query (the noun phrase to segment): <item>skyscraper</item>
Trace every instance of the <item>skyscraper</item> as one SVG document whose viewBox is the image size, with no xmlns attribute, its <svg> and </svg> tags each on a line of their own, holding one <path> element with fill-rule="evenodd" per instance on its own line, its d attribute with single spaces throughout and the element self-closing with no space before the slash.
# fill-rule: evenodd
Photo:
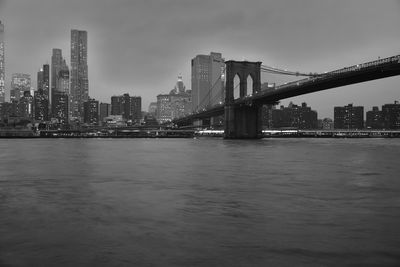
<svg viewBox="0 0 400 267">
<path fill-rule="evenodd" d="M 34 97 L 33 101 L 34 107 L 34 119 L 37 121 L 49 121 L 49 99 L 50 77 L 50 67 L 48 64 L 44 64 L 40 70 L 37 75 L 37 91 L 34 92 Z"/>
<path fill-rule="evenodd" d="M 63 59 L 60 65 L 57 65 L 56 69 L 55 78 L 55 82 L 54 80 L 55 85 L 52 89 L 52 99 L 51 104 L 52 112 L 52 118 L 57 119 L 59 123 L 66 124 L 68 123 L 70 115 L 70 111 L 69 106 L 70 108 L 69 75 L 69 70 L 67 65 L 64 59 Z"/>
<path fill-rule="evenodd" d="M 208 106 L 212 106 L 219 103 L 221 101 L 223 101 L 224 94 L 223 81 L 224 59 L 222 57 L 221 53 L 217 53 L 211 52 L 211 55 L 198 55 L 192 59 L 191 65 L 192 101 L 192 110 L 197 111 L 202 109 Z"/>
<path fill-rule="evenodd" d="M 99 121 L 99 103 L 97 100 L 88 98 L 90 99 L 86 100 L 83 105 L 84 107 L 84 114 L 83 119 L 84 117 L 84 123 L 90 124 L 93 125 L 97 125 Z"/>
<path fill-rule="evenodd" d="M 62 55 L 62 51 L 61 49 L 53 48 L 52 52 L 51 65 L 51 96 L 57 90 L 59 73 L 60 72 L 63 60 Z"/>
<path fill-rule="evenodd" d="M 5 59 L 4 42 L 4 25 L 0 20 L 0 103 L 4 103 L 5 101 L 5 62 L 4 57 Z"/>
<path fill-rule="evenodd" d="M 88 100 L 88 88 L 89 90 L 88 81 L 88 76 L 87 53 L 87 32 L 74 29 L 71 32 L 71 70 L 70 74 L 71 80 L 71 86 L 70 90 L 71 94 L 71 112 L 73 117 L 81 121 L 83 120 L 83 103 Z"/>
<path fill-rule="evenodd" d="M 44 64 L 43 67 L 43 78 L 42 85 L 43 93 L 47 99 L 49 99 L 50 91 L 50 69 L 49 64 Z"/>
</svg>

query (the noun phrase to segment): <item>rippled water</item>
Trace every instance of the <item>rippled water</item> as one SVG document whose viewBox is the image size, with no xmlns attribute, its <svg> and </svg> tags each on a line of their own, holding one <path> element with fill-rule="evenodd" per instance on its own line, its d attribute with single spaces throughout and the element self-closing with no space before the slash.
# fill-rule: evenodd
<svg viewBox="0 0 400 267">
<path fill-rule="evenodd" d="M 205 138 L 201 139 L 66 139 L 14 140 L 0 139 L 0 266 L 400 266 L 400 139 L 269 139 L 253 141 L 235 141 Z"/>
</svg>

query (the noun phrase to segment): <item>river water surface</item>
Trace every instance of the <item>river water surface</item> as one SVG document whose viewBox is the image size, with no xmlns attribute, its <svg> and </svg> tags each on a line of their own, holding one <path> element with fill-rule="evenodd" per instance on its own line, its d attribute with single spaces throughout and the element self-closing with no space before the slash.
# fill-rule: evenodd
<svg viewBox="0 0 400 267">
<path fill-rule="evenodd" d="M 237 141 L 201 138 L 193 139 L 0 139 L 0 266 L 400 266 L 400 139 L 267 139 L 252 141 Z"/>
</svg>

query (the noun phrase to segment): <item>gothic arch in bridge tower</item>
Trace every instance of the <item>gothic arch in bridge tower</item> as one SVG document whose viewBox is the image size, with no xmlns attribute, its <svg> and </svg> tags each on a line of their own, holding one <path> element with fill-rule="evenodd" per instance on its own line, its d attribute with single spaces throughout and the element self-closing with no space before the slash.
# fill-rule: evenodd
<svg viewBox="0 0 400 267">
<path fill-rule="evenodd" d="M 236 75 L 240 78 L 239 94 L 239 98 L 245 97 L 247 95 L 252 94 L 261 89 L 261 79 L 260 70 L 261 62 L 234 61 L 226 61 L 226 90 L 225 103 L 233 103 L 235 98 L 234 91 L 235 90 L 234 81 Z M 247 88 L 249 76 L 252 81 L 252 88 Z"/>
<path fill-rule="evenodd" d="M 243 98 L 248 95 L 261 90 L 261 78 L 260 72 L 261 62 L 233 61 L 226 61 L 226 77 L 225 100 L 225 138 L 260 138 L 262 134 L 261 115 L 261 106 L 255 103 L 246 101 L 244 102 L 240 101 L 235 103 L 237 92 L 235 95 L 235 77 L 239 77 L 239 98 Z"/>
</svg>

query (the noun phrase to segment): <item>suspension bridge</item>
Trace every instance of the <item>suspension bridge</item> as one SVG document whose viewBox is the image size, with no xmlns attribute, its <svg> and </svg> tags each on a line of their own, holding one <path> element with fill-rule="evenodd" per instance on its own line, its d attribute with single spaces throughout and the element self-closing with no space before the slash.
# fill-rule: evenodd
<svg viewBox="0 0 400 267">
<path fill-rule="evenodd" d="M 268 104 L 274 104 L 283 99 L 343 86 L 400 75 L 400 55 L 390 57 L 363 63 L 324 73 L 308 73 L 296 72 L 265 66 L 259 62 L 237 61 L 230 60 L 225 62 L 225 75 L 226 80 L 225 89 L 225 100 L 218 103 L 212 106 L 204 105 L 206 102 L 211 103 L 210 97 L 210 93 L 217 83 L 221 81 L 222 74 L 217 81 L 213 84 L 208 93 L 202 100 L 199 106 L 205 106 L 187 116 L 173 120 L 173 123 L 180 127 L 189 125 L 193 125 L 194 122 L 208 119 L 223 115 L 225 119 L 224 138 L 233 139 L 261 138 L 262 134 L 262 123 L 261 106 Z M 261 90 L 261 72 L 298 76 L 305 76 L 306 78 L 290 82 L 277 86 L 272 89 Z M 247 79 L 250 75 L 253 81 L 252 88 L 247 88 Z M 241 81 L 234 87 L 234 80 L 237 75 Z M 239 95 L 235 99 L 234 92 L 239 86 Z"/>
</svg>

